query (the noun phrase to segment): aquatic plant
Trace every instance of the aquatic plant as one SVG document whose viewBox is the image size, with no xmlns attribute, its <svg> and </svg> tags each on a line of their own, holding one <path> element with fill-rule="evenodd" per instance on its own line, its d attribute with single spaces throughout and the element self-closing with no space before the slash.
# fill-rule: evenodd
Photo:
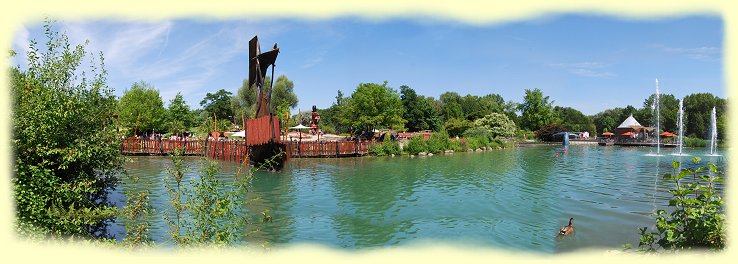
<svg viewBox="0 0 738 264">
<path fill-rule="evenodd" d="M 646 226 L 639 229 L 641 235 L 639 245 L 642 251 L 651 252 L 661 249 L 670 251 L 696 248 L 720 250 L 725 247 L 725 222 L 724 204 L 721 194 L 715 187 L 716 183 L 723 182 L 723 178 L 719 177 L 722 173 L 716 165 L 710 163 L 705 167 L 699 167 L 695 169 L 687 168 L 682 168 L 681 163 L 673 160 L 672 165 L 674 170 L 674 174 L 666 174 L 663 179 L 673 181 L 675 188 L 669 191 L 673 196 L 669 201 L 669 213 L 665 210 L 661 209 L 656 212 L 656 230 L 649 233 Z M 695 165 L 700 164 L 700 159 L 696 157 L 692 160 Z M 688 176 L 692 176 L 690 182 Z"/>
</svg>

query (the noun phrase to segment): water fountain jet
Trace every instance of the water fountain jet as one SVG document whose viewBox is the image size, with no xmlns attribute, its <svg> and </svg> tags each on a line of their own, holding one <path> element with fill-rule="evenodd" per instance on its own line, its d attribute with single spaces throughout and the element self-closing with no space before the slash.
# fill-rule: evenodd
<svg viewBox="0 0 738 264">
<path fill-rule="evenodd" d="M 716 113 L 716 109 L 714 106 L 711 113 L 711 124 L 710 145 L 710 154 L 706 155 L 708 156 L 722 156 L 716 153 L 717 149 L 717 128 Z"/>
<path fill-rule="evenodd" d="M 683 147 L 684 117 L 683 101 L 681 98 L 678 105 L 678 117 L 677 124 L 679 132 L 678 133 L 678 153 L 675 153 L 671 155 L 680 156 L 689 156 L 688 154 L 684 154 L 683 151 Z"/>
</svg>

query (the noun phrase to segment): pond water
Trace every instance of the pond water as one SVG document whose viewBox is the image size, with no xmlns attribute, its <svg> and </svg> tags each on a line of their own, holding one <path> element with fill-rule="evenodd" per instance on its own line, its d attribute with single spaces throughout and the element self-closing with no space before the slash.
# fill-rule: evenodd
<svg viewBox="0 0 738 264">
<path fill-rule="evenodd" d="M 643 156 L 655 150 L 648 148 L 601 147 L 594 145 L 572 145 L 564 152 L 560 146 L 530 146 L 485 152 L 461 153 L 428 157 L 382 157 L 306 159 L 290 159 L 280 173 L 257 172 L 252 182 L 250 197 L 254 199 L 244 208 L 258 216 L 263 209 L 270 209 L 273 221 L 251 229 L 249 240 L 281 246 L 303 243 L 312 243 L 336 248 L 363 249 L 433 242 L 547 253 L 567 252 L 585 248 L 620 248 L 624 243 L 638 244 L 638 227 L 652 227 L 654 222 L 652 213 L 668 204 L 668 191 L 674 184 L 661 179 L 664 173 L 672 173 L 671 160 L 690 163 L 691 157 L 669 156 Z M 141 178 L 139 182 L 124 180 L 111 196 L 120 205 L 126 203 L 122 194 L 126 190 L 148 188 L 157 214 L 151 218 L 153 239 L 160 245 L 171 245 L 162 213 L 170 210 L 164 180 L 170 178 L 165 169 L 172 162 L 166 157 L 132 157 L 125 169 Z M 559 228 L 565 225 L 570 217 L 574 217 L 575 235 L 561 239 L 556 237 Z M 239 164 L 221 161 L 224 173 L 220 177 L 224 181 L 231 182 Z M 706 157 L 702 149 L 685 152 L 702 157 L 703 161 L 725 166 L 726 157 Z M 188 158 L 189 171 L 186 178 L 196 177 L 201 158 Z M 120 239 L 125 233 L 120 224 L 114 223 L 110 231 Z"/>
</svg>

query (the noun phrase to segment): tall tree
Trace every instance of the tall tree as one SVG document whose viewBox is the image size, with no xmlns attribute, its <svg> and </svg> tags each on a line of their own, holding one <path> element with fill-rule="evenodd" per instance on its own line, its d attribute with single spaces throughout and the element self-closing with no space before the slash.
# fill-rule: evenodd
<svg viewBox="0 0 738 264">
<path fill-rule="evenodd" d="M 404 119 L 407 120 L 406 127 L 409 131 L 431 130 L 438 131 L 441 125 L 439 116 L 434 107 L 422 96 L 418 96 L 415 91 L 415 90 L 405 85 L 400 87 L 401 99 L 403 105 L 405 109 L 403 116 Z"/>
<path fill-rule="evenodd" d="M 13 156 L 12 190 L 15 201 L 15 215 L 18 226 L 51 235 L 72 236 L 88 238 L 106 236 L 106 223 L 116 217 L 115 206 L 108 202 L 108 194 L 115 186 L 115 176 L 122 171 L 123 160 L 118 148 L 121 142 L 115 125 L 116 99 L 106 82 L 107 76 L 101 52 L 98 60 L 95 55 L 85 50 L 86 45 L 71 45 L 66 35 L 56 33 L 48 20 L 44 25 L 47 41 L 45 46 L 39 46 L 35 40 L 29 42 L 27 68 L 14 67 L 10 71 L 10 86 L 12 97 L 12 139 L 11 144 Z"/>
<path fill-rule="evenodd" d="M 244 79 L 241 86 L 238 90 L 237 94 L 231 97 L 231 104 L 232 110 L 237 120 L 242 116 L 249 118 L 254 117 L 255 113 L 255 107 L 257 95 L 257 90 L 255 85 L 248 87 L 248 79 Z"/>
<path fill-rule="evenodd" d="M 280 119 L 284 117 L 284 114 L 288 112 L 291 109 L 296 107 L 298 103 L 298 98 L 294 91 L 294 83 L 290 80 L 284 75 L 279 75 L 275 81 L 271 96 L 270 108 L 271 112 L 277 115 Z"/>
<path fill-rule="evenodd" d="M 685 126 L 686 130 L 685 135 L 692 137 L 709 138 L 712 108 L 716 107 L 717 117 L 718 121 L 723 120 L 723 116 L 726 112 L 726 100 L 718 97 L 710 93 L 697 93 L 689 95 L 684 98 L 685 118 Z M 718 131 L 718 138 L 724 138 L 724 129 Z"/>
<path fill-rule="evenodd" d="M 555 106 L 553 110 L 559 122 L 563 128 L 569 131 L 575 131 L 579 132 L 583 131 L 587 131 L 591 133 L 596 133 L 595 129 L 591 129 L 594 125 L 589 117 L 580 112 L 580 111 L 570 107 L 565 107 Z"/>
<path fill-rule="evenodd" d="M 672 94 L 660 94 L 660 109 L 659 113 L 660 129 L 666 131 L 670 131 L 676 133 L 677 127 L 678 101 Z M 643 106 L 637 113 L 634 113 L 634 117 L 643 125 L 656 127 L 656 121 L 654 104 L 655 98 L 655 94 L 652 94 L 644 101 Z"/>
<path fill-rule="evenodd" d="M 153 130 L 163 130 L 166 116 L 166 111 L 163 106 L 163 102 L 159 93 L 154 87 L 147 83 L 140 81 L 132 84 L 131 88 L 125 91 L 118 104 L 118 112 L 120 121 L 123 126 L 129 129 L 129 133 L 138 133 L 149 132 Z"/>
<path fill-rule="evenodd" d="M 222 89 L 214 93 L 207 93 L 204 99 L 200 103 L 204 110 L 208 112 L 211 117 L 214 112 L 217 116 L 218 120 L 234 120 L 234 113 L 231 107 L 231 97 L 232 93 Z"/>
<path fill-rule="evenodd" d="M 361 83 L 356 89 L 348 101 L 347 107 L 343 113 L 344 117 L 354 128 L 356 132 L 361 131 L 371 131 L 377 128 L 388 128 L 401 129 L 406 122 L 402 117 L 404 109 L 399 94 L 393 89 L 387 86 L 387 82 L 381 85 L 373 83 Z"/>
<path fill-rule="evenodd" d="M 189 106 L 186 103 L 181 93 L 179 91 L 172 100 L 170 100 L 167 113 L 168 132 L 182 132 L 194 125 L 192 113 Z"/>
<path fill-rule="evenodd" d="M 553 123 L 555 118 L 552 107 L 553 101 L 549 102 L 549 96 L 544 96 L 540 89 L 536 89 L 532 90 L 526 89 L 525 92 L 524 102 L 518 107 L 522 111 L 521 122 L 521 127 L 528 130 L 534 131 L 546 125 Z"/>
<path fill-rule="evenodd" d="M 461 96 L 455 92 L 446 92 L 441 94 L 439 98 L 441 104 L 442 110 L 443 108 L 442 114 L 444 122 L 456 118 L 465 118 L 464 113 L 461 106 L 462 102 Z"/>
</svg>

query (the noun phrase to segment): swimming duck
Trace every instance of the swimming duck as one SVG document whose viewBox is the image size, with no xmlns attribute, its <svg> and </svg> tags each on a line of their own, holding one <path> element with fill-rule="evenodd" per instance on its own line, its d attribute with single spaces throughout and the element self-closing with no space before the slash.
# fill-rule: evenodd
<svg viewBox="0 0 738 264">
<path fill-rule="evenodd" d="M 563 235 L 565 236 L 570 234 L 574 232 L 574 227 L 572 224 L 573 218 L 570 218 L 568 225 L 561 228 L 559 234 L 559 235 Z"/>
</svg>

